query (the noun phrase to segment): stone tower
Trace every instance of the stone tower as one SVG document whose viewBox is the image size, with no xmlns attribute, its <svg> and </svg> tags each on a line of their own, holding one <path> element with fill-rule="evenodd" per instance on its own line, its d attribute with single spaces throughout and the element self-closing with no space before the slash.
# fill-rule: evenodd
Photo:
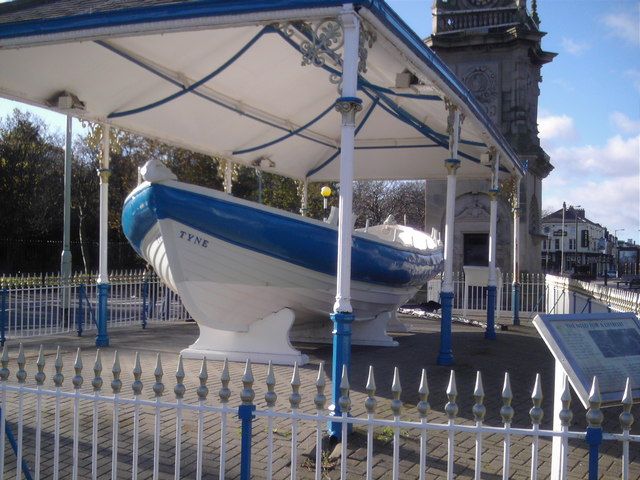
<svg viewBox="0 0 640 480">
<path fill-rule="evenodd" d="M 540 231 L 541 183 L 553 168 L 547 155 L 541 147 L 537 127 L 538 100 L 542 66 L 553 60 L 556 54 L 542 51 L 541 40 L 545 33 L 539 30 L 539 20 L 536 9 L 536 0 L 532 0 L 531 12 L 527 11 L 526 0 L 435 0 L 432 8 L 433 20 L 433 34 L 425 41 L 448 65 L 476 97 L 516 151 L 528 171 L 520 186 L 520 270 L 534 272 L 541 270 L 541 242 L 544 238 Z M 489 217 L 488 181 L 459 180 L 456 204 L 456 226 L 454 242 L 454 269 L 460 270 L 463 264 L 487 265 Z M 502 195 L 499 204 L 497 263 L 504 273 L 511 271 L 511 248 L 512 216 L 506 198 Z M 445 189 L 444 182 L 429 181 L 427 188 L 427 225 L 439 228 L 443 225 Z"/>
</svg>

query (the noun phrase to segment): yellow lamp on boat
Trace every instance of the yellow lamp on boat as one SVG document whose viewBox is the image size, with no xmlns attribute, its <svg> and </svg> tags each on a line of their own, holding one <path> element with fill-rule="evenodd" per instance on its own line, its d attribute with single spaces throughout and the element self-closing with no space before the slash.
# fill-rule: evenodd
<svg viewBox="0 0 640 480">
<path fill-rule="evenodd" d="M 323 186 L 320 191 L 321 194 L 323 198 L 324 204 L 324 208 L 326 211 L 328 204 L 327 206 L 328 198 L 331 196 L 332 192 L 331 188 L 328 186 Z"/>
</svg>

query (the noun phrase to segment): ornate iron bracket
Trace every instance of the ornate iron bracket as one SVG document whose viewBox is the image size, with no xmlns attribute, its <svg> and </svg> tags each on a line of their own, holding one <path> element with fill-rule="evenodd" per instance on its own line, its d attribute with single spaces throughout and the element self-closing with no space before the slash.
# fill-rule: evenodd
<svg viewBox="0 0 640 480">
<path fill-rule="evenodd" d="M 298 47 L 302 55 L 301 66 L 312 65 L 318 67 L 323 67 L 329 62 L 342 69 L 343 59 L 340 50 L 344 44 L 344 30 L 340 18 L 327 18 L 315 23 L 299 21 L 272 25 L 278 30 L 291 39 L 297 31 L 304 38 Z M 358 52 L 359 56 L 358 73 L 367 73 L 367 64 L 368 50 L 372 48 L 376 40 L 376 33 L 372 30 L 361 19 L 359 38 L 359 45 Z M 329 79 L 331 83 L 339 85 L 341 81 L 341 75 L 337 73 L 330 73 Z"/>
</svg>

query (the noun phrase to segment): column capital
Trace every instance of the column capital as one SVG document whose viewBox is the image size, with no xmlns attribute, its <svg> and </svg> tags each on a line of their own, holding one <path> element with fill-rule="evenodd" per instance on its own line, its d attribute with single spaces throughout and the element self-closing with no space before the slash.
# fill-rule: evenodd
<svg viewBox="0 0 640 480">
<path fill-rule="evenodd" d="M 335 103 L 335 109 L 339 112 L 343 114 L 353 111 L 354 113 L 362 110 L 362 99 L 355 97 L 339 97 Z"/>
<path fill-rule="evenodd" d="M 460 160 L 452 158 L 445 160 L 445 166 L 449 175 L 455 175 L 457 171 L 457 170 L 460 166 Z"/>
<path fill-rule="evenodd" d="M 339 97 L 336 101 L 335 105 L 335 109 L 342 114 L 342 121 L 343 125 L 355 125 L 355 114 L 362 110 L 362 100 L 356 97 Z"/>
</svg>

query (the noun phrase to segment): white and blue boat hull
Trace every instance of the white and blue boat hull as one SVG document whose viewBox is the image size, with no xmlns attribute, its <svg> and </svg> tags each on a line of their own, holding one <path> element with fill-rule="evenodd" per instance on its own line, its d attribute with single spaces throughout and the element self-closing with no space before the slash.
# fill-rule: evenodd
<svg viewBox="0 0 640 480">
<path fill-rule="evenodd" d="M 123 227 L 126 235 L 139 254 L 152 265 L 164 282 L 181 297 L 183 303 L 200 328 L 200 339 L 182 354 L 189 356 L 243 360 L 250 357 L 255 362 L 302 363 L 307 359 L 289 344 L 289 332 L 295 321 L 292 334 L 296 339 L 313 341 L 330 338 L 331 327 L 328 319 L 334 300 L 337 229 L 324 223 L 235 198 L 223 193 L 170 180 L 157 183 L 143 183 L 128 196 L 123 212 Z M 356 320 L 353 327 L 354 344 L 389 345 L 394 343 L 385 333 L 386 323 L 394 317 L 397 307 L 413 296 L 418 288 L 441 269 L 441 251 L 425 255 L 409 251 L 400 251 L 388 242 L 377 242 L 356 233 L 354 237 L 352 303 Z"/>
</svg>

